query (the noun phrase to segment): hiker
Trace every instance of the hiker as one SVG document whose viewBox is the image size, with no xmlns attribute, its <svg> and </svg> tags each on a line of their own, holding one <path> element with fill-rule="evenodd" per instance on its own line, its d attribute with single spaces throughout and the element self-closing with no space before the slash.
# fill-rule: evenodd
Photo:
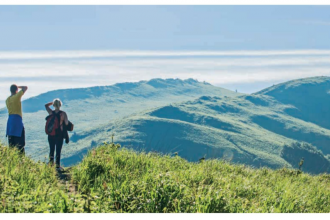
<svg viewBox="0 0 330 220">
<path fill-rule="evenodd" d="M 24 95 L 28 88 L 27 86 L 18 86 L 14 84 L 10 87 L 11 96 L 8 97 L 6 101 L 6 106 L 8 110 L 9 117 L 8 118 L 7 124 L 6 137 L 8 137 L 9 147 L 16 147 L 24 156 L 25 154 L 25 131 L 22 118 L 22 114 L 21 99 L 23 95 Z M 19 91 L 18 93 L 18 89 L 22 89 Z"/>
<path fill-rule="evenodd" d="M 54 153 L 56 149 L 56 160 L 55 158 L 56 167 L 59 171 L 64 169 L 60 167 L 60 162 L 61 152 L 63 144 L 63 139 L 65 139 L 67 144 L 69 141 L 68 131 L 73 131 L 73 125 L 68 119 L 66 112 L 60 110 L 62 103 L 60 99 L 55 99 L 54 101 L 48 103 L 44 105 L 49 115 L 46 118 L 46 133 L 48 136 L 48 140 L 50 148 L 49 161 L 50 164 L 54 164 Z M 50 107 L 52 104 L 55 109 L 54 112 Z"/>
</svg>

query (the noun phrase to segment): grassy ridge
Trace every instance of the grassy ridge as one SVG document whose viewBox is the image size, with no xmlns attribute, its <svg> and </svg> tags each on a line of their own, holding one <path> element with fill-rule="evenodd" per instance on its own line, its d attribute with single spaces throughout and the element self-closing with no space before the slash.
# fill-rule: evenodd
<svg viewBox="0 0 330 220">
<path fill-rule="evenodd" d="M 127 212 L 330 212 L 330 207 L 328 203 L 330 196 L 329 187 L 330 175 L 311 176 L 294 170 L 283 169 L 275 171 L 267 169 L 253 169 L 240 165 L 233 165 L 219 160 L 210 160 L 199 163 L 191 163 L 177 156 L 173 157 L 150 153 L 138 153 L 125 149 L 118 151 L 114 145 L 105 145 L 95 150 L 91 151 L 81 164 L 75 167 L 73 171 L 73 179 L 77 182 L 79 190 L 84 193 L 97 195 L 95 208 L 103 212 L 108 210 Z"/>
<path fill-rule="evenodd" d="M 76 184 L 77 190 L 73 192 L 56 178 L 56 173 L 53 168 L 41 163 L 35 163 L 29 159 L 18 155 L 16 151 L 4 147 L 0 147 L 0 212 L 319 212 L 330 212 L 330 175 L 324 175 L 312 176 L 295 170 L 281 169 L 276 171 L 268 169 L 254 169 L 241 165 L 233 165 L 223 161 L 213 160 L 207 160 L 200 163 L 190 163 L 178 156 L 164 156 L 153 153 L 137 153 L 131 150 L 125 149 L 118 150 L 119 145 L 106 144 L 94 150 L 90 151 L 80 164 L 72 168 L 72 184 Z"/>
<path fill-rule="evenodd" d="M 64 212 L 68 211 L 67 205 L 68 201 L 68 197 L 63 189 L 59 185 L 55 169 L 41 163 L 36 163 L 27 157 L 23 157 L 15 150 L 4 147 L 0 147 L 0 212 Z"/>
</svg>

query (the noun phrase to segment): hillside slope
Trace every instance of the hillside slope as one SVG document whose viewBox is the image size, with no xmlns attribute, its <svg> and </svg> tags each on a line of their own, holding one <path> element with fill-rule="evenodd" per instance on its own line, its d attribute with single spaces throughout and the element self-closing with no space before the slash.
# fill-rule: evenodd
<svg viewBox="0 0 330 220">
<path fill-rule="evenodd" d="M 292 112 L 299 111 L 299 103 L 303 103 L 303 99 L 298 103 L 292 98 L 293 105 L 288 102 L 282 103 L 277 96 L 264 95 L 258 94 L 234 97 L 211 97 L 205 96 L 195 100 L 181 103 L 173 104 L 132 115 L 123 119 L 80 134 L 78 143 L 82 144 L 90 141 L 90 146 L 79 152 L 73 154 L 67 153 L 69 156 L 65 161 L 70 164 L 78 161 L 85 152 L 97 144 L 110 140 L 111 135 L 115 134 L 115 140 L 123 145 L 135 148 L 166 153 L 178 152 L 180 156 L 194 162 L 204 156 L 208 158 L 223 158 L 234 162 L 252 165 L 256 167 L 265 166 L 273 168 L 288 167 L 296 167 L 302 157 L 310 163 L 305 170 L 314 173 L 328 172 L 330 167 L 328 156 L 330 152 L 330 130 L 315 120 L 322 117 L 323 112 L 317 112 L 318 117 L 314 116 L 314 121 L 306 119 L 308 113 L 300 114 L 304 117 L 296 117 Z M 329 78 L 317 77 L 287 83 L 290 85 L 297 85 L 301 87 L 313 85 L 314 90 L 318 91 L 316 84 L 320 83 L 322 95 L 330 87 Z M 311 96 L 304 101 L 308 104 L 310 99 L 317 106 L 317 97 Z M 284 91 L 281 97 L 295 96 L 289 88 L 287 95 Z M 302 142 L 310 143 L 310 145 L 298 144 Z M 305 108 L 302 112 L 308 112 Z M 295 147 L 297 143 L 299 147 Z"/>
<path fill-rule="evenodd" d="M 24 113 L 23 114 L 24 122 L 26 129 L 26 152 L 34 158 L 43 160 L 47 157 L 49 149 L 46 135 L 44 131 L 45 119 L 47 113 L 44 109 L 44 104 L 56 98 L 60 98 L 64 102 L 63 110 L 67 112 L 70 120 L 75 124 L 75 133 L 80 133 L 90 129 L 110 122 L 115 119 L 118 120 L 125 116 L 147 109 L 170 104 L 170 103 L 190 100 L 205 95 L 230 96 L 236 96 L 240 94 L 222 88 L 216 87 L 204 82 L 199 82 L 192 79 L 183 80 L 177 79 L 153 79 L 149 81 L 142 81 L 135 83 L 119 83 L 112 86 L 107 86 L 78 89 L 69 89 L 53 91 L 25 100 L 22 104 Z M 7 112 L 5 108 L 0 111 L 0 133 L 5 134 L 7 120 Z M 71 144 L 63 146 L 73 152 L 79 150 L 83 146 Z M 77 138 L 73 137 L 72 142 Z M 5 135 L 3 137 L 5 143 Z"/>
<path fill-rule="evenodd" d="M 255 169 L 242 165 L 234 165 L 220 160 L 207 160 L 200 163 L 191 163 L 177 156 L 160 155 L 153 153 L 139 153 L 125 149 L 117 150 L 118 145 L 104 145 L 88 153 L 81 163 L 71 169 L 72 178 L 69 183 L 59 181 L 55 169 L 42 163 L 37 163 L 26 157 L 21 157 L 18 152 L 7 148 L 0 145 L 0 213 L 11 213 L 16 212 L 25 213 L 48 212 L 55 213 L 60 212 L 73 213 L 108 213 L 112 212 L 125 213 L 169 213 L 173 212 L 190 213 L 218 213 L 223 212 L 238 213 L 265 212 L 272 213 L 276 212 L 293 213 L 330 212 L 330 175 L 324 175 L 312 176 L 296 170 L 282 169 L 276 171 L 267 169 Z"/>
<path fill-rule="evenodd" d="M 287 110 L 286 113 L 294 117 L 299 118 L 305 121 L 311 122 L 330 130 L 330 77 L 317 77 L 305 78 L 291 81 L 279 84 L 265 89 L 255 94 L 267 95 L 273 97 L 280 102 L 285 104 L 289 104 L 295 107 Z"/>
</svg>

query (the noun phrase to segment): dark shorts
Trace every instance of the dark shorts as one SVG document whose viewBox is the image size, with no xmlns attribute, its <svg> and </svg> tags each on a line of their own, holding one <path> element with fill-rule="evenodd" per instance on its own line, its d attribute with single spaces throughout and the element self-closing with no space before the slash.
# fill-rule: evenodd
<svg viewBox="0 0 330 220">
<path fill-rule="evenodd" d="M 24 150 L 25 142 L 25 129 L 23 128 L 22 132 L 21 137 L 12 136 L 8 136 L 8 140 L 10 148 L 11 147 L 16 147 L 20 152 L 21 150 L 21 153 L 25 154 L 25 148 Z"/>
</svg>

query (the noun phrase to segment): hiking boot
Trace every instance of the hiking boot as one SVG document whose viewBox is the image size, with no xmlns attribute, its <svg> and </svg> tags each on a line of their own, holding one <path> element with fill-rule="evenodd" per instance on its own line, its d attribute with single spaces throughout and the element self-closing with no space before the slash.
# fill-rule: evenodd
<svg viewBox="0 0 330 220">
<path fill-rule="evenodd" d="M 64 168 L 60 167 L 58 167 L 55 169 L 59 172 L 64 172 Z"/>
</svg>

